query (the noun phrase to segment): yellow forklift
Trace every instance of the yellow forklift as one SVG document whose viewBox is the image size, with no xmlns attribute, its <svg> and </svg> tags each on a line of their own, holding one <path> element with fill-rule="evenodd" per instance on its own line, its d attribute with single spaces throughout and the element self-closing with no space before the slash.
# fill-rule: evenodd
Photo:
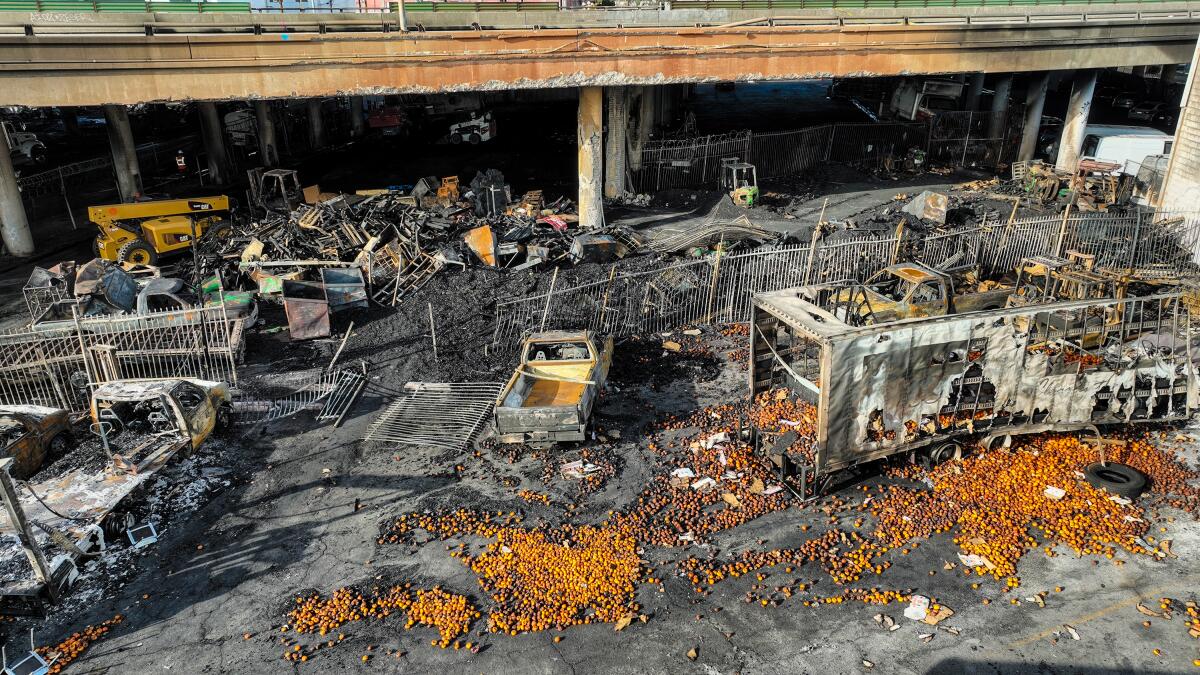
<svg viewBox="0 0 1200 675">
<path fill-rule="evenodd" d="M 230 221 L 230 200 L 225 195 L 182 199 L 137 202 L 89 207 L 87 216 L 99 229 L 94 248 L 97 256 L 106 260 L 144 265 L 156 265 L 160 256 L 188 249 L 192 244 L 193 236 L 202 237 L 207 233 L 219 237 L 229 236 L 232 231 Z"/>
</svg>

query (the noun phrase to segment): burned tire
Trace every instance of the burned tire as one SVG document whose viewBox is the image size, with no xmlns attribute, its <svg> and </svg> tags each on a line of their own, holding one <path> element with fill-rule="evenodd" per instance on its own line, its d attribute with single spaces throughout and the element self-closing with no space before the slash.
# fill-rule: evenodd
<svg viewBox="0 0 1200 675">
<path fill-rule="evenodd" d="M 134 523 L 133 515 L 122 511 L 112 511 L 104 517 L 101 523 L 101 527 L 104 533 L 106 540 L 110 543 L 124 535 Z"/>
<path fill-rule="evenodd" d="M 963 452 L 963 448 L 961 444 L 956 441 L 951 440 L 929 445 L 919 450 L 917 456 L 920 463 L 927 468 L 932 468 L 951 460 L 962 457 Z"/>
<path fill-rule="evenodd" d="M 74 441 L 70 432 L 64 431 L 57 434 L 51 439 L 47 445 L 47 453 L 48 457 L 51 461 L 64 456 L 74 447 Z"/>
<path fill-rule="evenodd" d="M 1087 482 L 1095 488 L 1105 490 L 1112 494 L 1131 499 L 1135 499 L 1143 493 L 1147 487 L 1147 479 L 1145 475 L 1130 466 L 1119 463 L 1110 462 L 1106 464 L 1095 463 L 1088 466 L 1083 470 Z"/>
<path fill-rule="evenodd" d="M 117 257 L 118 262 L 127 262 L 139 265 L 153 265 L 157 264 L 158 258 L 158 254 L 150 244 L 139 238 L 127 242 L 119 249 Z"/>
<path fill-rule="evenodd" d="M 224 240 L 232 237 L 233 233 L 232 223 L 227 220 L 221 220 L 206 231 L 204 238 L 209 238 L 215 240 Z"/>
<path fill-rule="evenodd" d="M 225 434 L 231 431 L 233 424 L 233 413 L 231 405 L 222 405 L 217 409 L 214 431 L 218 434 Z"/>
</svg>

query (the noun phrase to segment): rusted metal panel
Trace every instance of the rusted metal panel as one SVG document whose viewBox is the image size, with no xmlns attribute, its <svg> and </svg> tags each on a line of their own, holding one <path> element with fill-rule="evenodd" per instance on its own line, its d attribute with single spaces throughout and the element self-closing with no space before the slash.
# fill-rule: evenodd
<svg viewBox="0 0 1200 675">
<path fill-rule="evenodd" d="M 292 339 L 301 340 L 330 336 L 330 323 L 329 318 L 330 308 L 324 287 L 321 283 L 285 280 L 283 284 L 283 292 L 285 312 L 288 319 L 289 332 Z"/>
<path fill-rule="evenodd" d="M 347 268 L 321 268 L 320 272 L 322 283 L 324 284 L 330 312 L 335 312 L 355 308 L 367 308 L 369 300 L 364 279 L 360 268 L 354 267 Z"/>
</svg>

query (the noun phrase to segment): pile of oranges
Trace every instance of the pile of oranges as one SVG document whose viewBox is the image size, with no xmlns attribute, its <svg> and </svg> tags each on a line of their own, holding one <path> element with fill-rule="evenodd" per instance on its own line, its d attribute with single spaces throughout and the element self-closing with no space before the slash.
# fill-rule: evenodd
<svg viewBox="0 0 1200 675">
<path fill-rule="evenodd" d="M 489 615 L 490 631 L 512 635 L 582 624 L 614 622 L 638 609 L 633 600 L 637 582 L 643 573 L 635 539 L 611 527 L 567 526 L 557 530 L 505 529 L 479 556 L 462 556 L 496 605 Z"/>
<path fill-rule="evenodd" d="M 393 522 L 387 532 L 377 540 L 377 544 L 394 543 L 409 541 L 416 530 L 423 530 L 444 540 L 453 537 L 466 534 L 487 538 L 493 537 L 503 529 L 519 524 L 522 520 L 522 516 L 516 512 L 486 511 L 478 511 L 466 509 L 459 509 L 436 513 L 407 513 L 400 516 Z"/>
<path fill-rule="evenodd" d="M 870 509 L 877 519 L 870 554 L 881 553 L 918 538 L 957 528 L 956 542 L 965 553 L 982 556 L 988 564 L 975 567 L 975 573 L 1013 582 L 1017 561 L 1029 551 L 1043 545 L 1048 555 L 1056 544 L 1065 544 L 1081 555 L 1092 554 L 1113 558 L 1119 548 L 1135 554 L 1152 552 L 1140 542 L 1149 529 L 1142 508 L 1135 504 L 1122 504 L 1079 478 L 1077 472 L 1097 459 L 1097 451 L 1072 435 L 1052 434 L 1034 438 L 1028 445 L 1014 451 L 993 451 L 934 469 L 930 474 L 934 487 L 931 493 L 892 487 Z M 1107 452 L 1108 460 L 1127 463 L 1149 475 L 1156 490 L 1173 494 L 1167 502 L 1185 508 L 1197 506 L 1197 489 L 1186 484 L 1196 474 L 1180 464 L 1168 453 L 1143 440 L 1133 440 Z M 1063 499 L 1053 500 L 1042 493 L 1048 486 L 1067 490 Z"/>
<path fill-rule="evenodd" d="M 89 648 L 91 644 L 103 637 L 112 627 L 122 622 L 124 617 L 119 614 L 101 623 L 85 627 L 83 631 L 74 633 L 57 645 L 36 648 L 36 652 L 45 659 L 52 660 L 57 656 L 57 660 L 50 666 L 48 673 L 52 675 L 62 672 L 68 665 L 77 659 Z"/>
<path fill-rule="evenodd" d="M 782 564 L 799 566 L 811 561 L 831 559 L 829 551 L 839 544 L 839 532 L 830 530 L 821 536 L 804 542 L 800 547 L 789 549 L 778 549 L 767 551 L 744 551 L 738 560 L 725 563 L 689 558 L 680 562 L 678 568 L 689 580 L 697 592 L 703 592 L 705 586 L 711 586 L 727 578 L 736 578 L 767 567 L 774 567 Z"/>
<path fill-rule="evenodd" d="M 434 627 L 438 630 L 441 640 L 431 642 L 435 646 L 445 648 L 453 644 L 458 649 L 457 638 L 467 632 L 473 622 L 481 616 L 465 596 L 449 593 L 435 586 L 432 590 L 418 590 L 410 603 L 405 607 L 409 617 L 406 628 L 410 628 L 418 624 Z"/>
<path fill-rule="evenodd" d="M 405 628 L 410 629 L 418 624 L 435 627 L 441 638 L 430 643 L 441 648 L 448 647 L 469 630 L 471 623 L 481 616 L 465 596 L 449 593 L 438 587 L 428 590 L 411 591 L 411 584 L 393 586 L 385 590 L 375 589 L 369 597 L 352 588 L 341 588 L 325 599 L 319 594 L 295 598 L 296 606 L 288 614 L 289 623 L 280 628 L 283 633 L 291 629 L 298 634 L 315 633 L 325 638 L 346 623 L 369 619 L 381 620 L 395 613 L 406 613 L 408 618 Z M 306 651 L 298 644 L 293 644 L 291 651 L 284 651 L 283 658 L 292 661 L 306 661 L 311 652 L 320 648 L 320 644 Z M 339 634 L 337 641 L 329 640 L 324 646 L 333 647 L 345 637 Z"/>
<path fill-rule="evenodd" d="M 548 506 L 552 503 L 548 495 L 530 490 L 522 489 L 517 492 L 518 497 L 528 502 L 535 503 L 540 503 Z"/>
</svg>

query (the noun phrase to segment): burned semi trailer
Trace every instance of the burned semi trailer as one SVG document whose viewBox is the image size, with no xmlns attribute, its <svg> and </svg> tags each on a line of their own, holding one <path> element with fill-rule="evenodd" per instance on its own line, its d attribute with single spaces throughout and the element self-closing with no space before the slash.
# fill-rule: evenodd
<svg viewBox="0 0 1200 675">
<path fill-rule="evenodd" d="M 937 462 L 978 443 L 988 447 L 1015 434 L 1186 419 L 1197 406 L 1197 385 L 1188 308 L 1180 293 L 1119 300 L 1073 301 L 873 324 L 849 307 L 838 305 L 836 292 L 810 287 L 754 295 L 751 331 L 751 396 L 784 386 L 816 407 L 815 456 L 801 466 L 821 475 L 891 455 L 919 450 Z"/>
</svg>

